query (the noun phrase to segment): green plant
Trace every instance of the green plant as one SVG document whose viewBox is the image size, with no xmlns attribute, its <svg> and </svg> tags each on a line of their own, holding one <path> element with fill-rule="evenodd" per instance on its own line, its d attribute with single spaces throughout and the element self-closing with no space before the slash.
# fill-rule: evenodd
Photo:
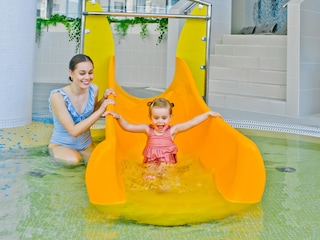
<svg viewBox="0 0 320 240">
<path fill-rule="evenodd" d="M 140 37 L 144 40 L 147 37 L 148 33 L 147 23 L 149 22 L 145 21 L 148 19 L 144 18 L 136 18 L 136 20 L 140 22 L 141 29 L 140 33 Z"/>
<path fill-rule="evenodd" d="M 138 24 L 141 26 L 140 37 L 144 40 L 147 36 L 149 32 L 147 26 L 150 23 L 154 23 L 158 24 L 156 31 L 159 31 L 159 35 L 158 37 L 157 44 L 161 43 L 168 29 L 168 19 L 166 18 L 157 19 L 149 18 L 138 17 L 121 19 L 108 16 L 107 18 L 110 23 L 115 23 L 115 28 L 116 34 L 121 38 L 126 38 L 128 28 Z M 55 26 L 59 23 L 63 24 L 66 28 L 68 32 L 69 41 L 76 41 L 76 47 L 75 52 L 79 52 L 78 51 L 80 47 L 81 33 L 81 18 L 68 18 L 63 15 L 56 14 L 47 19 L 37 18 L 36 27 L 36 41 L 40 42 L 41 33 L 44 27 L 48 27 L 50 25 Z"/>
<path fill-rule="evenodd" d="M 157 43 L 160 44 L 168 30 L 168 18 L 160 18 L 162 19 L 158 19 L 158 25 L 156 29 L 158 32 L 159 30 L 159 34 Z"/>
<path fill-rule="evenodd" d="M 126 34 L 127 36 L 127 31 L 130 25 L 132 25 L 133 20 L 131 19 L 124 19 L 120 20 L 115 18 L 109 17 L 107 17 L 109 23 L 115 23 L 115 30 L 117 34 L 120 38 L 125 38 Z"/>
<path fill-rule="evenodd" d="M 66 28 L 68 33 L 69 41 L 75 41 L 76 43 L 76 47 L 75 52 L 79 52 L 78 51 L 80 47 L 81 29 L 81 19 L 79 18 L 67 18 L 67 17 L 63 15 L 56 14 L 54 15 L 53 15 L 48 19 L 37 18 L 36 25 L 36 41 L 40 43 L 41 33 L 44 27 L 48 27 L 49 25 L 56 26 L 58 22 L 59 23 L 63 24 Z"/>
<path fill-rule="evenodd" d="M 81 35 L 81 18 L 75 18 L 70 24 L 69 26 L 71 27 L 67 28 L 68 31 L 69 41 L 75 41 L 76 43 L 76 50 L 74 51 L 78 52 L 80 47 Z"/>
<path fill-rule="evenodd" d="M 147 26 L 150 23 L 154 23 L 158 24 L 156 31 L 159 31 L 159 35 L 158 37 L 157 44 L 161 43 L 168 29 L 168 20 L 167 18 L 163 18 L 159 19 L 138 17 L 122 19 L 107 16 L 109 23 L 115 23 L 115 29 L 116 33 L 120 38 L 124 38 L 126 37 L 128 28 L 138 24 L 141 26 L 140 37 L 144 40 L 147 36 L 149 32 Z"/>
</svg>

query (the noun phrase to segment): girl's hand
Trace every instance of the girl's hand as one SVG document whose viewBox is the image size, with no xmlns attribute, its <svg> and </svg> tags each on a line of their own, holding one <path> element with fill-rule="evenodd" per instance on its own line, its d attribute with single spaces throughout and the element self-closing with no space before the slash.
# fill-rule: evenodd
<svg viewBox="0 0 320 240">
<path fill-rule="evenodd" d="M 222 117 L 220 113 L 218 112 L 210 111 L 209 114 L 209 116 L 216 117 Z"/>
<path fill-rule="evenodd" d="M 110 111 L 105 111 L 107 112 L 104 112 L 102 116 L 105 116 L 110 115 L 114 117 L 114 118 L 118 120 L 120 117 L 120 115 L 114 112 Z"/>
<path fill-rule="evenodd" d="M 110 94 L 113 94 L 111 95 L 116 96 L 116 94 L 114 90 L 110 88 L 106 89 L 103 96 L 106 100 Z"/>
</svg>

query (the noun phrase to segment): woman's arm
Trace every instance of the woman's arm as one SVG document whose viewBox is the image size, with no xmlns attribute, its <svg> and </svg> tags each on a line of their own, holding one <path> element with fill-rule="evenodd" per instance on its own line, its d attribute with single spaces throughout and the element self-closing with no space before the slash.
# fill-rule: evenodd
<svg viewBox="0 0 320 240">
<path fill-rule="evenodd" d="M 193 127 L 201 123 L 210 117 L 221 117 L 221 114 L 217 112 L 209 111 L 208 111 L 193 118 L 185 122 L 176 124 L 172 126 L 171 131 L 172 132 L 171 135 L 173 136 L 178 133 L 184 131 L 188 130 Z"/>
<path fill-rule="evenodd" d="M 110 104 L 114 104 L 114 101 L 110 99 L 105 99 L 105 100 L 101 102 L 100 107 L 93 112 L 89 117 L 80 122 L 76 124 L 74 122 L 68 111 L 64 100 L 62 95 L 58 92 L 56 92 L 51 95 L 50 100 L 53 112 L 67 132 L 74 137 L 76 137 L 87 130 L 88 129 L 102 116 L 105 111 L 106 107 Z"/>
<path fill-rule="evenodd" d="M 118 123 L 121 127 L 123 129 L 130 132 L 141 133 L 147 133 L 148 131 L 148 125 L 146 124 L 134 124 L 128 123 L 126 119 L 125 119 L 119 114 L 115 112 L 109 111 L 108 111 L 103 114 L 104 115 L 111 115 L 116 119 Z"/>
</svg>

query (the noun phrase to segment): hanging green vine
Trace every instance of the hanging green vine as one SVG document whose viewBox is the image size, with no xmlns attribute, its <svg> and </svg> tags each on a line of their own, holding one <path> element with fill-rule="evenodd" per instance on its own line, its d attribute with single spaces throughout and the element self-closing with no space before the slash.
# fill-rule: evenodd
<svg viewBox="0 0 320 240">
<path fill-rule="evenodd" d="M 140 24 L 141 27 L 140 36 L 143 40 L 146 38 L 149 33 L 147 26 L 152 23 L 158 24 L 156 31 L 159 31 L 159 35 L 158 37 L 157 44 L 160 44 L 164 38 L 165 34 L 167 33 L 168 27 L 168 19 L 166 18 L 157 19 L 151 18 L 136 17 L 132 18 L 120 19 L 108 16 L 107 18 L 110 24 L 111 23 L 115 23 L 115 30 L 117 35 L 121 38 L 125 38 L 127 34 L 128 28 L 138 24 Z"/>
<path fill-rule="evenodd" d="M 156 29 L 161 34 L 159 34 L 157 43 L 160 44 L 168 30 L 168 18 L 160 18 L 162 19 L 157 19 L 158 21 L 158 25 Z"/>
<path fill-rule="evenodd" d="M 140 37 L 144 40 L 147 36 L 149 32 L 148 33 L 148 29 L 147 27 L 148 21 L 147 21 L 148 19 L 140 17 L 135 19 L 137 20 L 135 21 L 139 22 L 141 29 L 140 33 Z"/>
<path fill-rule="evenodd" d="M 166 18 L 157 19 L 149 18 L 138 17 L 122 19 L 107 16 L 109 23 L 115 23 L 115 30 L 117 35 L 121 38 L 125 38 L 127 34 L 128 28 L 138 24 L 141 26 L 140 37 L 144 40 L 148 36 L 149 32 L 147 27 L 149 23 L 154 23 L 158 24 L 156 29 L 159 33 L 157 44 L 161 43 L 168 29 L 168 19 Z M 40 42 L 41 33 L 44 28 L 50 25 L 55 26 L 59 23 L 63 24 L 65 26 L 68 33 L 69 41 L 76 41 L 76 47 L 75 52 L 79 52 L 78 51 L 80 47 L 81 33 L 81 18 L 69 18 L 63 15 L 56 14 L 47 19 L 37 18 L 36 27 L 36 41 Z"/>
<path fill-rule="evenodd" d="M 65 26 L 68 33 L 69 41 L 75 41 L 76 43 L 76 47 L 75 52 L 79 52 L 78 51 L 80 47 L 81 29 L 81 19 L 79 18 L 67 18 L 67 17 L 63 15 L 56 14 L 54 15 L 53 15 L 48 19 L 37 18 L 36 25 L 36 42 L 40 42 L 40 41 L 42 30 L 50 25 L 55 26 L 59 23 L 63 24 Z"/>
<path fill-rule="evenodd" d="M 76 43 L 76 48 L 75 52 L 78 52 L 80 48 L 81 34 L 81 18 L 76 18 L 70 23 L 70 27 L 66 29 L 68 30 L 69 41 L 75 41 Z"/>
</svg>

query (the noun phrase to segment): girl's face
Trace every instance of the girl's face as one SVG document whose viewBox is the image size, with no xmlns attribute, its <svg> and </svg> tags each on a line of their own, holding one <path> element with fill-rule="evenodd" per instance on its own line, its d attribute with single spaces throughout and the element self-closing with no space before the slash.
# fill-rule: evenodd
<svg viewBox="0 0 320 240">
<path fill-rule="evenodd" d="M 153 107 L 151 112 L 151 116 L 150 116 L 154 130 L 159 133 L 164 133 L 166 129 L 167 129 L 171 119 L 172 115 L 171 116 L 169 112 L 169 108 L 170 107 L 166 108 Z"/>
<path fill-rule="evenodd" d="M 77 64 L 75 70 L 73 71 L 69 70 L 69 74 L 71 78 L 75 84 L 79 85 L 80 88 L 87 88 L 90 84 L 92 81 L 94 77 L 93 70 L 93 66 L 91 62 L 89 61 L 85 61 L 87 62 L 81 62 Z"/>
</svg>

